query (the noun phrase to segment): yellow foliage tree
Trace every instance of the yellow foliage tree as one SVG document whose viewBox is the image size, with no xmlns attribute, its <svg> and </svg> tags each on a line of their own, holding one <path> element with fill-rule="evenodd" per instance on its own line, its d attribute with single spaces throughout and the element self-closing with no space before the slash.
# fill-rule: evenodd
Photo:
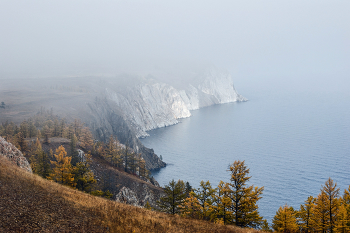
<svg viewBox="0 0 350 233">
<path fill-rule="evenodd" d="M 342 204 L 339 208 L 338 217 L 337 215 L 337 220 L 335 223 L 335 225 L 334 232 L 341 233 L 346 233 L 350 232 L 349 220 L 349 216 L 347 210 L 346 205 Z"/>
<path fill-rule="evenodd" d="M 333 182 L 334 181 L 330 178 L 325 182 L 325 186 L 322 187 L 321 192 L 325 194 L 327 201 L 326 200 L 326 205 L 328 217 L 328 229 L 330 233 L 333 233 L 334 225 L 335 227 L 335 222 L 336 220 L 340 202 L 338 196 L 339 198 L 339 188 L 337 188 L 337 184 Z"/>
<path fill-rule="evenodd" d="M 342 200 L 342 204 L 345 204 L 346 206 L 350 206 L 350 185 L 347 190 L 345 188 Z"/>
<path fill-rule="evenodd" d="M 262 217 L 259 215 L 257 201 L 261 199 L 261 195 L 264 189 L 263 187 L 260 188 L 251 186 L 247 186 L 247 182 L 252 177 L 248 177 L 249 171 L 244 162 L 245 161 L 235 161 L 231 166 L 230 164 L 231 180 L 230 178 L 231 183 L 230 184 L 232 192 L 230 197 L 232 201 L 231 208 L 233 215 L 232 222 L 236 225 L 242 227 L 251 227 L 255 228 L 259 227 L 262 223 Z"/>
<path fill-rule="evenodd" d="M 329 226 L 328 224 L 329 220 L 327 205 L 327 198 L 325 194 L 326 193 L 321 192 L 318 196 L 316 200 L 313 212 L 314 213 L 311 219 L 312 226 L 313 224 L 315 228 L 316 233 L 317 232 L 326 232 Z"/>
<path fill-rule="evenodd" d="M 146 164 L 145 160 L 141 157 L 139 160 L 139 176 L 146 177 L 148 177 L 148 170 L 146 168 Z"/>
<path fill-rule="evenodd" d="M 348 228 L 347 228 L 349 233 L 350 231 L 350 185 L 347 190 L 346 188 L 344 191 L 343 197 L 341 199 L 341 205 L 339 209 L 339 215 L 338 220 L 340 220 L 342 221 L 341 225 L 346 224 Z M 337 223 L 338 233 L 339 231 L 339 222 L 337 222 Z M 345 215 L 344 209 L 346 210 L 346 214 Z M 340 232 L 342 232 L 341 230 Z"/>
<path fill-rule="evenodd" d="M 93 143 L 93 137 L 91 132 L 90 131 L 88 127 L 84 127 L 81 131 L 80 138 L 79 136 L 80 146 L 86 150 L 91 150 Z"/>
<path fill-rule="evenodd" d="M 212 207 L 214 202 L 215 197 L 216 189 L 213 189 L 209 181 L 203 182 L 205 181 L 201 181 L 200 183 L 200 187 L 194 192 L 195 196 L 199 202 L 201 207 L 201 211 L 200 212 L 202 216 L 202 219 L 208 220 L 212 220 L 216 217 L 212 215 L 214 214 L 215 216 L 215 211 Z"/>
<path fill-rule="evenodd" d="M 112 134 L 107 145 L 106 153 L 106 157 L 114 166 L 122 168 L 121 167 L 123 166 L 123 162 L 121 153 L 121 149 L 120 144 L 116 136 L 115 139 Z"/>
<path fill-rule="evenodd" d="M 55 167 L 49 177 L 49 179 L 53 180 L 59 183 L 73 187 L 77 186 L 76 185 L 74 181 L 74 177 L 72 173 L 73 172 L 73 168 L 71 164 L 71 157 L 68 157 L 65 149 L 62 145 L 57 149 L 56 150 L 56 154 L 54 154 L 55 157 L 57 161 L 51 161 L 51 162 Z"/>
<path fill-rule="evenodd" d="M 305 201 L 304 205 L 301 205 L 298 214 L 300 227 L 302 231 L 308 233 L 308 232 L 312 232 L 314 228 L 311 222 L 311 217 L 312 219 L 313 214 L 315 199 L 315 198 L 311 196 L 310 195 L 306 201 Z"/>
<path fill-rule="evenodd" d="M 285 206 L 279 208 L 274 217 L 272 221 L 273 227 L 274 230 L 279 233 L 294 233 L 298 232 L 299 229 L 296 220 L 296 214 L 293 208 L 288 206 L 289 205 L 283 205 Z"/>
<path fill-rule="evenodd" d="M 195 218 L 196 219 L 200 219 L 201 217 L 201 206 L 199 201 L 196 197 L 194 192 L 192 190 L 189 194 L 189 197 L 186 198 L 183 203 L 179 206 L 181 210 L 181 215 L 185 217 Z"/>
<path fill-rule="evenodd" d="M 231 190 L 229 184 L 222 181 L 221 180 L 218 186 L 216 195 L 215 199 L 216 205 L 216 215 L 218 219 L 222 219 L 222 224 L 227 224 L 231 222 L 232 220 L 233 214 L 231 210 L 230 212 L 230 206 L 232 205 L 230 196 L 231 194 Z"/>
</svg>

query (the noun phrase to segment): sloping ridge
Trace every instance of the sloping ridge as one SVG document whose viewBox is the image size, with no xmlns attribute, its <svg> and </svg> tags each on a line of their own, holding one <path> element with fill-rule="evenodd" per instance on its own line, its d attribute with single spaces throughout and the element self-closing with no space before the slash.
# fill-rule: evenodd
<svg viewBox="0 0 350 233">
<path fill-rule="evenodd" d="M 108 200 L 81 192 L 44 179 L 38 176 L 24 171 L 11 163 L 3 157 L 0 158 L 0 232 L 31 232 L 35 231 L 42 232 L 242 232 L 257 232 L 259 231 L 248 229 L 243 229 L 231 226 L 224 226 L 202 221 L 186 219 L 140 208 Z"/>
</svg>

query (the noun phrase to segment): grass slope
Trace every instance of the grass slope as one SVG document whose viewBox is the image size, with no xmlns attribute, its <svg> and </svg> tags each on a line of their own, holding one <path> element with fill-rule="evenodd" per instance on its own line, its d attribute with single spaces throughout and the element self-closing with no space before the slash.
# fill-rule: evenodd
<svg viewBox="0 0 350 233">
<path fill-rule="evenodd" d="M 35 231 L 40 232 L 236 232 L 238 233 L 259 232 L 254 230 L 237 228 L 232 226 L 223 226 L 207 222 L 182 218 L 123 204 L 86 194 L 61 185 L 41 178 L 41 177 L 26 172 L 11 164 L 0 156 L 0 232 L 31 232 Z"/>
</svg>

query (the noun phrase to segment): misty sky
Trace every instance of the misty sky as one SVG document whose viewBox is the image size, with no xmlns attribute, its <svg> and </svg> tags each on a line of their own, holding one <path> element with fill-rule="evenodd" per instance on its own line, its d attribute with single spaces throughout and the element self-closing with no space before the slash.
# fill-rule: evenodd
<svg viewBox="0 0 350 233">
<path fill-rule="evenodd" d="M 18 1 L 0 0 L 0 78 L 14 77 L 107 74 L 145 70 L 151 70 L 158 66 L 179 62 L 190 63 L 209 63 L 228 70 L 237 79 L 260 79 L 271 77 L 327 77 L 334 76 L 349 79 L 350 63 L 350 1 L 324 0 L 262 1 L 179 1 L 137 1 L 133 0 L 115 1 L 91 1 L 87 0 L 77 1 Z"/>
</svg>

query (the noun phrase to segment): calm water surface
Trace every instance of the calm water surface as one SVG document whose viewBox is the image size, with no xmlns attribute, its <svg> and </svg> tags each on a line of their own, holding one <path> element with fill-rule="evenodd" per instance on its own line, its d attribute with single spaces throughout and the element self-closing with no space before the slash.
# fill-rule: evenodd
<svg viewBox="0 0 350 233">
<path fill-rule="evenodd" d="M 236 160 L 245 160 L 252 177 L 249 183 L 259 187 L 264 186 L 263 198 L 259 202 L 259 210 L 262 216 L 270 221 L 273 217 L 279 206 L 286 203 L 298 209 L 309 195 L 317 196 L 326 179 L 330 177 L 341 187 L 341 192 L 350 185 L 350 94 L 346 91 L 328 91 L 324 89 L 319 91 L 296 91 L 288 88 L 283 91 L 277 88 L 270 90 L 256 88 L 243 94 L 251 100 L 243 103 L 235 103 L 213 106 L 194 111 L 192 117 L 186 119 L 182 119 L 180 124 L 155 130 L 149 132 L 151 136 L 141 140 L 147 147 L 154 148 L 156 154 L 161 155 L 168 166 L 152 174 L 164 187 L 171 179 L 189 181 L 192 186 L 198 187 L 201 180 L 209 180 L 214 187 L 222 180 L 228 182 L 229 178 L 228 166 Z"/>
</svg>

